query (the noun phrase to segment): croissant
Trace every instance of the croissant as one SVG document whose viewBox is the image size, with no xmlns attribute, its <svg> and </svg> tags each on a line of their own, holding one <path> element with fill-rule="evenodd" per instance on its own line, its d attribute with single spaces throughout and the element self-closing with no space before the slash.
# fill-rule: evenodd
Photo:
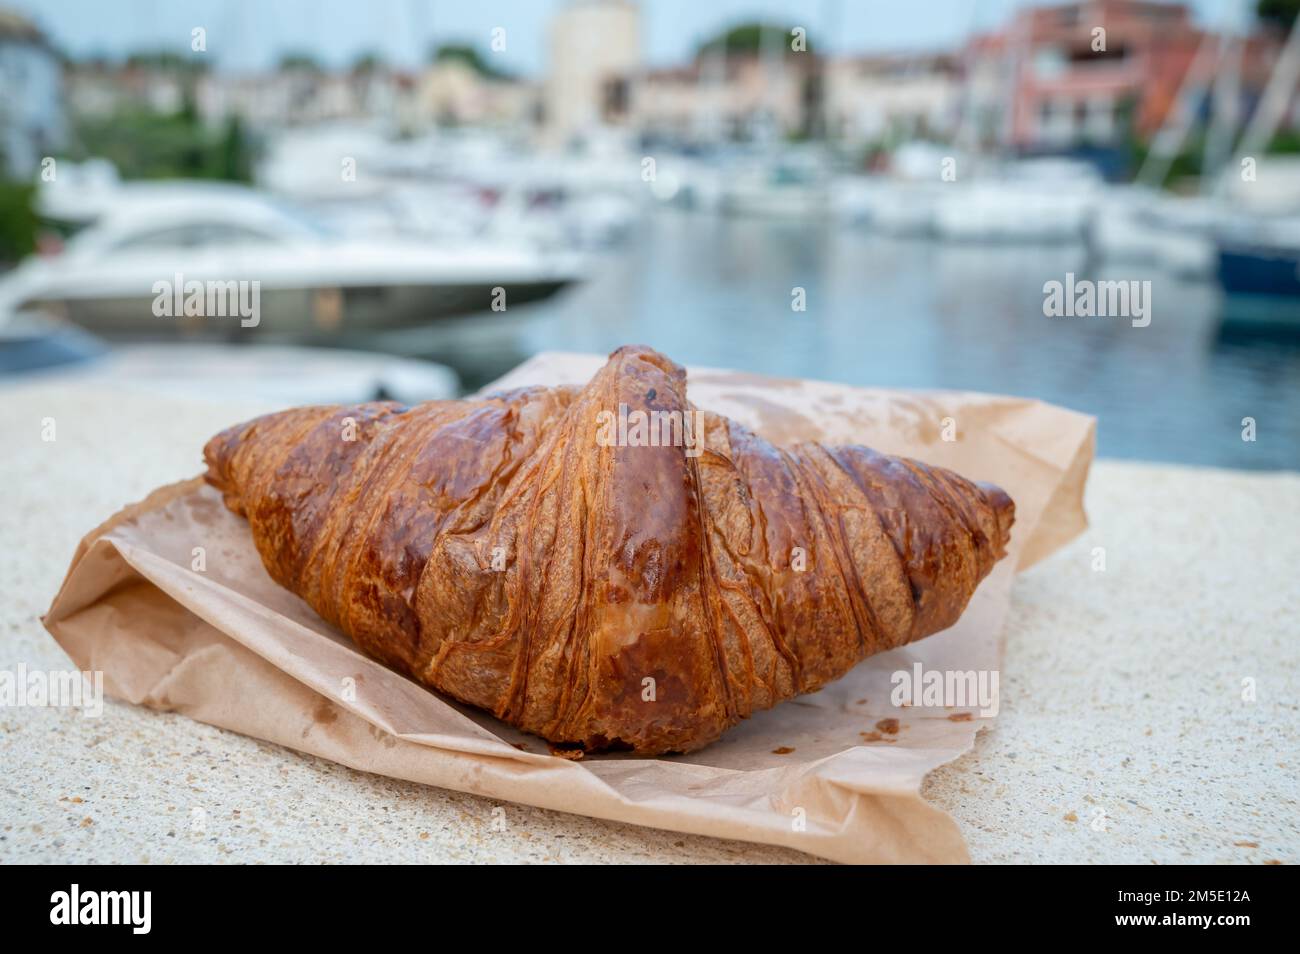
<svg viewBox="0 0 1300 954">
<path fill-rule="evenodd" d="M 1006 492 L 936 467 L 854 446 L 774 445 L 729 418 L 697 410 L 687 400 L 685 370 L 648 347 L 623 347 L 583 388 L 531 387 L 471 400 L 300 408 L 264 416 L 217 434 L 206 446 L 207 478 L 234 513 L 246 517 L 267 572 L 373 656 L 406 675 L 562 747 L 657 754 L 695 750 L 754 712 L 836 680 L 864 657 L 922 638 L 954 624 L 980 582 L 1005 553 L 1015 506 Z"/>
</svg>

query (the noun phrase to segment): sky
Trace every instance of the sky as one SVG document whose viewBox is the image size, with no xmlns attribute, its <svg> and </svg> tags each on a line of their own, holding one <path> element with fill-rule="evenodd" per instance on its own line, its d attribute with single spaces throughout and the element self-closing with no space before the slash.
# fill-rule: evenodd
<svg viewBox="0 0 1300 954">
<path fill-rule="evenodd" d="M 119 57 L 133 51 L 174 47 L 188 52 L 192 28 L 204 27 L 209 52 L 220 70 L 257 70 L 273 65 L 284 52 L 305 50 L 328 65 L 347 65 L 363 52 L 376 51 L 390 64 L 414 66 L 432 46 L 446 42 L 468 42 L 487 52 L 494 28 L 504 28 L 505 48 L 494 61 L 513 73 L 539 77 L 546 69 L 548 24 L 554 12 L 572 0 L 195 0 L 0 0 L 0 5 L 21 11 L 39 24 L 61 50 L 75 57 L 98 55 Z M 685 62 L 702 39 L 740 20 L 763 18 L 805 27 L 814 42 L 834 53 L 894 50 L 937 50 L 954 46 L 974 29 L 986 30 L 1003 24 L 1027 0 L 641 0 L 643 45 L 647 62 L 657 67 Z M 1200 22 L 1213 25 L 1242 19 L 1252 0 L 1191 0 Z"/>
</svg>

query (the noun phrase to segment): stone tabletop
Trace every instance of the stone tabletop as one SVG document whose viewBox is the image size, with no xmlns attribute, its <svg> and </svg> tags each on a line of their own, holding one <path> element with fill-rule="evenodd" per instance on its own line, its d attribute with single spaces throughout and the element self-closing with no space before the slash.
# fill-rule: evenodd
<svg viewBox="0 0 1300 954">
<path fill-rule="evenodd" d="M 930 774 L 923 794 L 957 818 L 975 862 L 1268 863 L 1300 861 L 1300 588 L 1300 474 L 1245 473 L 1104 460 L 1096 462 L 1086 496 L 1092 527 L 1083 537 L 1017 579 L 1001 680 L 1001 715 L 967 755 Z M 784 849 L 677 834 L 512 805 L 501 815 L 490 800 L 357 772 L 329 762 L 167 714 L 108 701 L 97 720 L 64 708 L 0 707 L 0 862 L 807 862 L 816 860 Z M 67 658 L 39 624 L 79 539 L 107 516 L 159 485 L 196 474 L 205 437 L 264 409 L 233 394 L 225 404 L 187 402 L 64 381 L 37 381 L 0 390 L 0 484 L 5 490 L 0 516 L 0 670 L 68 668 Z"/>
</svg>

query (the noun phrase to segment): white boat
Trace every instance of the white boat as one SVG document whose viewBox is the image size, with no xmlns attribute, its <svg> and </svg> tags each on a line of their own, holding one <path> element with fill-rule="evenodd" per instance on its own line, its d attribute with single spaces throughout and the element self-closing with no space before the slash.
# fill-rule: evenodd
<svg viewBox="0 0 1300 954">
<path fill-rule="evenodd" d="M 1100 262 L 1151 265 L 1182 278 L 1213 278 L 1219 266 L 1218 240 L 1225 234 L 1232 246 L 1271 245 L 1276 237 L 1275 223 L 1293 220 L 1300 212 L 1300 160 L 1287 156 L 1266 156 L 1257 160 L 1254 179 L 1243 179 L 1236 167 L 1225 169 L 1207 195 L 1183 196 L 1140 186 L 1114 187 L 1098 202 L 1089 231 L 1090 251 Z"/>
<path fill-rule="evenodd" d="M 1208 278 L 1214 273 L 1216 258 L 1212 232 L 1219 213 L 1219 203 L 1208 198 L 1177 196 L 1135 186 L 1114 188 L 1100 200 L 1094 211 L 1088 234 L 1089 250 L 1098 261 L 1110 264 L 1153 266 L 1181 278 Z"/>
<path fill-rule="evenodd" d="M 680 154 L 668 153 L 657 157 L 655 175 L 648 184 L 650 194 L 659 204 L 691 211 L 714 213 L 719 210 L 725 178 L 722 169 L 722 162 L 715 157 L 705 158 Z"/>
<path fill-rule="evenodd" d="M 601 156 L 534 153 L 497 135 L 440 132 L 411 140 L 391 140 L 368 128 L 329 125 L 285 132 L 274 139 L 266 159 L 258 167 L 258 182 L 267 189 L 371 234 L 399 233 L 464 238 L 498 239 L 594 250 L 618 244 L 630 235 L 640 219 L 637 198 L 647 194 L 639 175 L 640 155 Z M 352 163 L 341 176 L 340 158 Z"/>
<path fill-rule="evenodd" d="M 114 203 L 56 254 L 30 257 L 0 280 L 0 307 L 39 307 L 103 335 L 156 338 L 177 335 L 224 339 L 254 335 L 260 340 L 362 340 L 376 331 L 422 327 L 443 318 L 489 311 L 506 317 L 519 305 L 547 297 L 582 278 L 583 264 L 579 255 L 498 240 L 440 243 L 405 236 L 341 235 L 249 189 L 186 189 L 176 186 L 166 197 L 130 198 Z"/>
<path fill-rule="evenodd" d="M 794 153 L 742 162 L 728 171 L 723 179 L 717 200 L 720 211 L 727 214 L 783 218 L 810 219 L 827 214 L 830 203 L 830 183 L 825 169 L 811 156 Z"/>
<path fill-rule="evenodd" d="M 214 203 L 229 199 L 239 200 L 252 194 L 247 186 L 231 182 L 196 180 L 157 180 L 121 181 L 113 164 L 103 159 L 91 159 L 82 163 L 64 162 L 57 167 L 57 175 L 52 179 L 38 181 L 34 208 L 41 218 L 74 232 L 101 219 L 111 212 L 128 205 L 157 205 L 174 202 L 185 203 L 201 198 Z"/>
<path fill-rule="evenodd" d="M 854 176 L 838 177 L 832 189 L 832 204 L 835 217 L 848 224 L 859 225 L 884 234 L 899 236 L 919 236 L 931 234 L 934 226 L 934 209 L 944 199 L 951 184 L 932 181 L 923 182 L 889 176 Z"/>
<path fill-rule="evenodd" d="M 463 187 L 472 189 L 480 196 L 482 217 L 479 234 L 483 236 L 522 236 L 538 243 L 594 250 L 619 245 L 631 235 L 639 222 L 640 210 L 626 190 L 599 186 L 594 182 L 583 186 L 574 182 L 570 175 L 547 163 L 533 163 L 518 167 L 501 166 L 467 170 Z M 629 181 L 635 166 L 630 162 L 627 168 Z"/>
<path fill-rule="evenodd" d="M 1004 167 L 996 177 L 954 181 L 940 197 L 933 210 L 934 230 L 940 238 L 957 241 L 1028 242 L 1079 242 L 1084 240 L 1092 211 L 1103 189 L 1102 179 L 1093 167 L 1083 162 L 1055 159 L 1034 159 L 1015 162 Z"/>
</svg>

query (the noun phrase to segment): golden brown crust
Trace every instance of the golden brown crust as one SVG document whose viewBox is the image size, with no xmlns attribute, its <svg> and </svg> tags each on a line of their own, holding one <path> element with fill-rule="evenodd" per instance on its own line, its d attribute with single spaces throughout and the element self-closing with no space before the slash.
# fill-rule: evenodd
<svg viewBox="0 0 1300 954">
<path fill-rule="evenodd" d="M 853 446 L 774 446 L 732 420 L 696 410 L 687 401 L 685 371 L 649 348 L 621 348 L 585 388 L 529 388 L 472 401 L 431 402 L 407 409 L 389 402 L 292 410 L 256 419 L 217 435 L 205 448 L 208 481 L 221 490 L 229 509 L 246 517 L 269 573 L 378 658 L 428 685 L 558 744 L 653 753 L 698 749 L 749 714 L 836 679 L 864 657 L 942 630 L 957 620 L 978 584 L 1004 554 L 1015 509 L 1006 493 L 939 468 Z M 621 406 L 702 424 L 703 442 L 678 429 L 676 446 L 622 446 L 601 429 Z"/>
</svg>

